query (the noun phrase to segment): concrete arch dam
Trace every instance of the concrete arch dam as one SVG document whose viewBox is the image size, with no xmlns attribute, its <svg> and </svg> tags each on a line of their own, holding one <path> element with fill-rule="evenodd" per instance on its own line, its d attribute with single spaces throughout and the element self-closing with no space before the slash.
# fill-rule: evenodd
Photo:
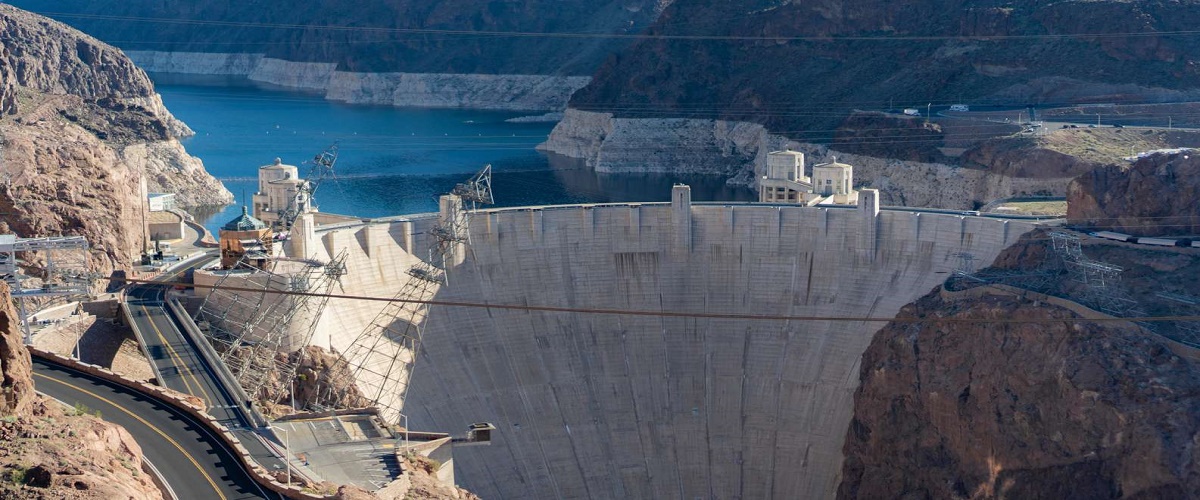
<svg viewBox="0 0 1200 500">
<path fill-rule="evenodd" d="M 734 320 L 434 307 L 428 319 L 405 410 L 414 428 L 462 429 L 471 422 L 488 421 L 498 426 L 492 446 L 467 448 L 454 455 L 459 483 L 486 498 L 832 498 L 840 480 L 843 441 L 851 415 L 861 356 L 881 322 Z M 470 244 L 435 298 L 446 300 L 593 308 L 778 315 L 890 317 L 945 279 L 964 251 L 987 263 L 1033 225 L 1028 222 L 943 214 L 875 210 L 868 201 L 856 210 L 791 206 L 691 204 L 686 191 L 678 188 L 673 203 L 529 208 L 480 211 L 470 217 Z M 347 292 L 377 295 L 396 291 L 431 218 L 419 218 L 309 234 L 308 241 L 319 253 L 349 249 Z M 322 327 L 333 346 L 342 350 L 382 306 L 332 301 Z"/>
</svg>

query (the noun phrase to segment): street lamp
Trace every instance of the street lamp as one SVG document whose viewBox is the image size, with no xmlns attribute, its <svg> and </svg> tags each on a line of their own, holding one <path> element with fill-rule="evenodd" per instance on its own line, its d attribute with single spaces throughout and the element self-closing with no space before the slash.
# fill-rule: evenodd
<svg viewBox="0 0 1200 500">
<path fill-rule="evenodd" d="M 285 466 L 287 470 L 287 484 L 290 485 L 292 481 L 291 469 L 290 438 L 287 430 L 277 426 L 271 425 L 270 428 L 283 432 L 285 435 Z"/>
<path fill-rule="evenodd" d="M 403 421 L 404 431 L 405 444 L 404 444 L 406 451 L 410 445 L 409 432 L 409 427 L 407 415 L 402 414 L 401 412 L 400 417 Z"/>
</svg>

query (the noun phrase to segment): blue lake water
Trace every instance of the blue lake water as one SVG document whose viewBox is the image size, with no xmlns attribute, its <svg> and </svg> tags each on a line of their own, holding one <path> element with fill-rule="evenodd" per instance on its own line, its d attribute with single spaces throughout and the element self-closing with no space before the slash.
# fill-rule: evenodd
<svg viewBox="0 0 1200 500">
<path fill-rule="evenodd" d="M 336 141 L 341 151 L 335 168 L 337 179 L 320 184 L 315 199 L 321 211 L 365 217 L 437 211 L 437 198 L 486 164 L 493 164 L 493 185 L 497 207 L 589 202 L 639 201 L 668 201 L 671 183 L 684 181 L 692 186 L 695 200 L 753 200 L 756 195 L 747 189 L 725 187 L 722 178 L 634 174 L 596 174 L 581 162 L 536 151 L 534 147 L 547 138 L 553 123 L 508 123 L 504 120 L 524 114 L 508 112 L 403 108 L 341 104 L 325 100 L 319 96 L 260 87 L 242 79 L 206 78 L 153 75 L 167 108 L 196 131 L 196 136 L 182 140 L 189 153 L 202 159 L 208 171 L 224 182 L 242 204 L 256 189 L 257 167 L 271 163 L 275 157 L 297 166 L 304 177 L 312 157 Z M 211 230 L 240 213 L 238 205 L 196 212 Z"/>
</svg>

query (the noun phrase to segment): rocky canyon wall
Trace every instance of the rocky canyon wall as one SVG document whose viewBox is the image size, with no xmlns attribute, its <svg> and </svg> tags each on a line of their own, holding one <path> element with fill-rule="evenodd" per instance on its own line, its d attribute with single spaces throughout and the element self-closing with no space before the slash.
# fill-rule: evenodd
<svg viewBox="0 0 1200 500">
<path fill-rule="evenodd" d="M 335 63 L 297 62 L 267 57 L 263 54 L 133 51 L 127 51 L 128 56 L 148 72 L 211 75 L 243 76 L 253 81 L 299 90 L 322 92 L 327 99 L 355 104 L 374 104 L 410 107 L 488 109 L 524 111 L 563 110 L 571 95 L 590 81 L 590 77 L 525 74 L 462 74 L 440 73 L 362 72 L 339 71 Z"/>
<path fill-rule="evenodd" d="M 838 499 L 903 498 L 1054 498 L 1058 499 L 1195 498 L 1200 487 L 1200 376 L 1196 366 L 1171 352 L 1156 337 L 1130 324 L 1085 322 L 1065 308 L 1006 295 L 987 295 L 960 301 L 934 292 L 907 306 L 897 316 L 904 321 L 892 323 L 879 331 L 862 357 L 861 384 L 854 397 L 855 412 L 846 436 L 845 461 Z M 988 323 L 986 319 L 1040 319 L 1049 323 Z M 966 318 L 983 318 L 983 322 L 954 322 Z"/>
<path fill-rule="evenodd" d="M 1131 165 L 1113 165 L 1099 168 L 1083 174 L 1070 183 L 1068 195 L 1068 218 L 1099 229 L 1109 229 L 1139 236 L 1184 235 L 1200 234 L 1200 183 L 1200 158 L 1192 151 L 1176 154 L 1158 154 L 1140 159 Z"/>
<path fill-rule="evenodd" d="M 984 3 L 966 0 L 831 0 L 752 2 L 714 2 L 710 0 L 675 0 L 638 40 L 597 69 L 592 82 L 572 97 L 571 108 L 613 112 L 622 117 L 683 116 L 757 122 L 777 131 L 832 130 L 856 109 L 878 110 L 955 103 L 1021 106 L 1028 104 L 1169 102 L 1195 97 L 1200 89 L 1200 72 L 1196 68 L 1197 40 L 1168 34 L 1200 23 L 1197 0 L 1170 2 L 1112 0 L 1045 2 L 1026 0 Z"/>
<path fill-rule="evenodd" d="M 807 166 L 833 160 L 853 164 L 856 186 L 880 189 L 883 204 L 969 210 L 993 200 L 1015 196 L 1064 196 L 1071 177 L 1032 178 L 1014 177 L 939 163 L 908 161 L 843 153 L 824 145 L 797 142 L 769 132 L 764 126 L 752 122 L 682 118 L 621 118 L 605 113 L 568 109 L 545 143 L 538 146 L 542 150 L 584 160 L 599 172 L 652 172 L 686 174 L 711 174 L 729 177 L 731 183 L 753 186 L 765 168 L 767 153 L 788 148 L 806 153 Z"/>
<path fill-rule="evenodd" d="M 175 192 L 180 206 L 222 204 L 232 201 L 232 195 L 205 171 L 200 160 L 187 154 L 178 139 L 192 132 L 166 110 L 148 77 L 118 50 L 59 23 L 0 4 L 0 72 L 6 76 L 0 100 L 5 105 L 0 120 L 0 160 L 4 182 L 0 192 L 0 230 L 27 237 L 57 235 L 81 235 L 87 237 L 93 249 L 93 269 L 102 273 L 128 266 L 143 246 L 142 211 L 145 202 L 141 188 L 143 179 L 149 192 Z"/>
</svg>

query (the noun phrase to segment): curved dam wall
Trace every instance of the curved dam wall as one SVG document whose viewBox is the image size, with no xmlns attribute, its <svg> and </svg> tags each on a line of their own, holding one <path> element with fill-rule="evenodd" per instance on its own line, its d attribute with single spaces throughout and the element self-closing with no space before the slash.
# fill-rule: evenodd
<svg viewBox="0 0 1200 500">
<path fill-rule="evenodd" d="M 835 494 L 861 354 L 883 322 L 689 318 L 434 307 L 428 319 L 405 410 L 413 428 L 462 429 L 471 422 L 490 421 L 497 426 L 492 445 L 456 451 L 456 475 L 462 485 L 486 498 L 824 498 Z M 1025 222 L 929 213 L 758 205 L 691 205 L 681 189 L 671 204 L 580 206 L 480 211 L 470 217 L 470 243 L 436 300 L 635 310 L 803 316 L 893 317 L 900 307 L 928 292 L 955 268 L 959 251 L 988 262 L 1033 225 Z M 407 268 L 426 247 L 422 234 L 434 218 L 425 218 L 315 231 L 306 238 L 320 252 L 349 249 L 346 292 L 380 296 L 396 293 Z M 345 304 L 334 300 L 321 324 L 335 348 L 343 349 L 383 305 Z"/>
</svg>

